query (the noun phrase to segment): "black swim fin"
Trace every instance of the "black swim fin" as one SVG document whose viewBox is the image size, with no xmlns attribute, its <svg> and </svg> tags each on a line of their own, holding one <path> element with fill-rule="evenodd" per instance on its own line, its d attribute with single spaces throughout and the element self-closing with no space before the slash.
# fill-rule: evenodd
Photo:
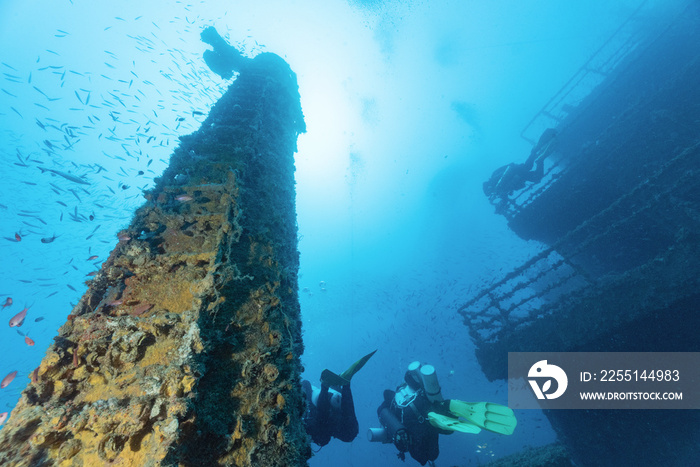
<svg viewBox="0 0 700 467">
<path fill-rule="evenodd" d="M 359 360 L 354 363 L 345 371 L 342 374 L 338 375 L 327 369 L 323 370 L 320 381 L 330 387 L 340 387 L 348 385 L 353 375 L 359 371 L 365 364 L 376 352 L 376 350 L 359 359 Z"/>
<path fill-rule="evenodd" d="M 321 374 L 321 382 L 326 385 L 330 387 L 342 387 L 350 384 L 350 381 L 338 375 L 327 369 L 325 369 Z"/>
</svg>

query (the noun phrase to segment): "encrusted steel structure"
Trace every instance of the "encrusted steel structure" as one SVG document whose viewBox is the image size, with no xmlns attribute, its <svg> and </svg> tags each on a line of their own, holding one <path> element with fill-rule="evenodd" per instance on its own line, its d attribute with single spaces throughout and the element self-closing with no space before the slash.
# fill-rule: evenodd
<svg viewBox="0 0 700 467">
<path fill-rule="evenodd" d="M 117 245 L 58 334 L 0 434 L 0 464 L 18 466 L 56 465 L 69 466 L 122 465 L 136 466 L 185 465 L 289 466 L 304 465 L 311 453 L 302 421 L 303 403 L 300 381 L 302 344 L 297 289 L 298 260 L 293 157 L 298 134 L 305 131 L 296 78 L 286 62 L 274 54 L 262 54 L 244 63 L 239 75 L 196 133 L 182 138 L 165 173 L 147 195 L 148 202 L 137 211 L 129 227 L 120 233 Z"/>
<path fill-rule="evenodd" d="M 602 48 L 603 58 L 595 57 L 576 76 L 597 72 L 591 63 L 615 63 L 598 74 L 605 78 L 592 89 L 575 91 L 570 82 L 526 128 L 524 135 L 534 142 L 544 128 L 556 127 L 557 136 L 547 145 L 538 144 L 527 164 L 513 164 L 494 173 L 484 187 L 497 212 L 507 217 L 510 228 L 522 238 L 542 242 L 542 251 L 466 300 L 459 310 L 477 346 L 477 357 L 488 379 L 507 379 L 507 352 L 529 351 L 700 351 L 698 304 L 700 300 L 700 85 L 700 6 L 695 2 L 685 2 L 661 25 L 647 26 L 633 34 L 622 28 L 631 40 L 613 40 L 608 44 L 621 44 L 619 53 Z M 693 411 L 549 411 L 547 415 L 578 465 L 622 465 L 690 465 L 697 462 L 700 417 Z M 588 95 L 567 101 L 567 94 Z"/>
<path fill-rule="evenodd" d="M 585 348 L 613 327 L 624 325 L 694 297 L 698 289 L 700 261 L 696 261 L 700 226 L 700 90 L 695 81 L 700 72 L 700 56 L 697 7 L 690 3 L 669 25 L 635 37 L 643 37 L 601 84 L 574 108 L 569 108 L 557 130 L 557 135 L 541 157 L 544 167 L 541 179 L 508 193 L 492 191 L 489 196 L 499 212 L 507 218 L 511 229 L 524 239 L 541 241 L 542 251 L 474 295 L 459 308 L 477 344 L 487 374 L 492 378 L 505 378 L 504 352 L 555 346 L 560 351 Z"/>
</svg>

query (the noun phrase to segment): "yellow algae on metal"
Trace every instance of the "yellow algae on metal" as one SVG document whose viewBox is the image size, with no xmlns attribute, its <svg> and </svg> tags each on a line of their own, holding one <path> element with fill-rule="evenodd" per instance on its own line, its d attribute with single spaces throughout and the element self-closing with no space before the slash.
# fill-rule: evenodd
<svg viewBox="0 0 700 467">
<path fill-rule="evenodd" d="M 304 409 L 300 381 L 302 344 L 297 291 L 298 252 L 294 195 L 293 159 L 297 135 L 304 129 L 295 77 L 284 61 L 269 53 L 255 59 L 216 106 L 198 132 L 183 138 L 171 159 L 171 165 L 146 196 L 148 202 L 138 209 L 130 225 L 119 234 L 120 241 L 60 330 L 0 434 L 0 465 L 122 466 L 195 465 L 288 466 L 304 465 L 311 454 L 301 418 Z"/>
</svg>

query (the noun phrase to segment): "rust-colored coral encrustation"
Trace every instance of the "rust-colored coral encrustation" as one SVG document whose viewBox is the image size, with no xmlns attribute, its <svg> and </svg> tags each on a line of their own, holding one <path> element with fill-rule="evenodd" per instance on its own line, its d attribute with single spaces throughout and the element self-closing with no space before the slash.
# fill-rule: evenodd
<svg viewBox="0 0 700 467">
<path fill-rule="evenodd" d="M 71 312 L 0 433 L 0 465 L 96 465 L 304 465 L 310 453 L 301 418 L 303 407 L 299 379 L 302 347 L 297 290 L 298 251 L 294 199 L 293 154 L 302 119 L 295 76 L 282 60 L 266 53 L 243 73 L 214 108 L 198 133 L 182 138 L 169 166 L 127 228 L 118 233 L 119 242 L 95 276 L 88 283 L 89 289 Z"/>
</svg>

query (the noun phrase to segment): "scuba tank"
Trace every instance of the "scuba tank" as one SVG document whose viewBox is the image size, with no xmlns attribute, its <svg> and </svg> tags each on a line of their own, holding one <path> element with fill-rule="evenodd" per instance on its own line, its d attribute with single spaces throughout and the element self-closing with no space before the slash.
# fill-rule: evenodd
<svg viewBox="0 0 700 467">
<path fill-rule="evenodd" d="M 367 434 L 368 441 L 373 442 L 380 442 L 384 444 L 387 444 L 391 442 L 391 439 L 386 429 L 382 427 L 378 428 L 369 428 Z"/>
<path fill-rule="evenodd" d="M 383 408 L 378 415 L 382 428 L 370 428 L 367 434 L 369 442 L 380 442 L 385 444 L 394 442 L 398 435 L 399 440 L 406 438 L 406 429 L 402 423 L 398 419 L 388 408 Z"/>
<path fill-rule="evenodd" d="M 443 400 L 440 387 L 435 369 L 432 365 L 422 364 L 417 360 L 409 364 L 405 374 L 404 379 L 408 387 L 414 392 L 418 392 L 422 389 L 430 402 L 438 402 Z M 398 396 L 399 392 L 397 392 L 396 404 L 400 406 L 404 406 L 409 404 L 402 403 Z"/>
<path fill-rule="evenodd" d="M 382 428 L 370 428 L 367 434 L 369 442 L 393 443 L 401 453 L 408 451 L 410 446 L 410 437 L 405 427 L 391 411 L 385 407 L 378 414 Z"/>
<path fill-rule="evenodd" d="M 438 402 L 443 400 L 441 393 L 441 389 L 438 381 L 435 369 L 432 365 L 426 365 L 421 365 L 420 372 L 420 376 L 426 396 L 430 402 Z"/>
<path fill-rule="evenodd" d="M 414 361 L 408 365 L 407 370 L 404 376 L 404 380 L 409 387 L 414 391 L 419 391 L 423 386 L 420 374 L 421 363 L 418 361 Z"/>
</svg>

